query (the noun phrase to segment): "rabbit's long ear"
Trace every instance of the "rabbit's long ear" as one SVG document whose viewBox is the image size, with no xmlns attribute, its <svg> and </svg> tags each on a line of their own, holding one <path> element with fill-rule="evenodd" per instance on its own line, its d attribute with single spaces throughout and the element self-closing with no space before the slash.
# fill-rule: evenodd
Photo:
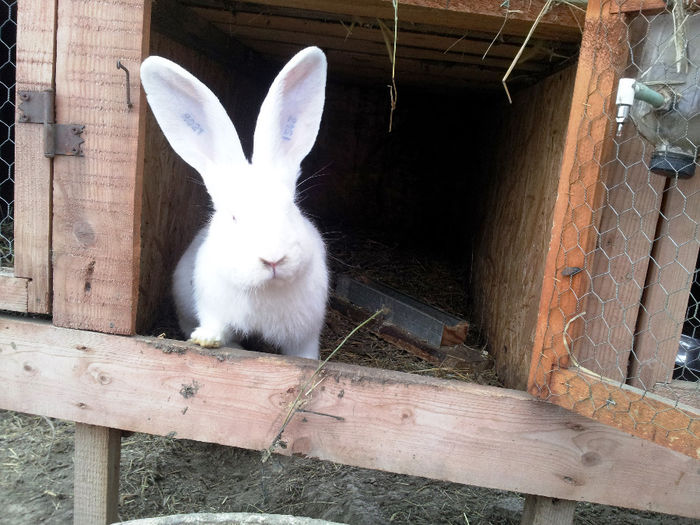
<svg viewBox="0 0 700 525">
<path fill-rule="evenodd" d="M 236 131 L 228 115 L 216 96 L 200 81 L 180 66 L 162 57 L 152 56 L 144 60 L 141 66 L 141 81 L 147 96 L 148 102 L 164 134 L 175 151 L 189 164 L 201 174 L 210 194 L 214 194 L 211 186 L 217 184 L 210 178 L 218 171 L 215 166 L 226 166 L 245 162 L 245 157 Z"/>
<path fill-rule="evenodd" d="M 275 79 L 262 105 L 257 121 L 254 139 L 253 165 L 271 169 L 285 178 L 287 183 L 294 187 L 301 163 L 313 146 L 319 129 L 325 98 L 326 72 L 326 59 L 324 54 L 318 47 L 308 47 L 295 55 L 285 66 Z"/>
</svg>

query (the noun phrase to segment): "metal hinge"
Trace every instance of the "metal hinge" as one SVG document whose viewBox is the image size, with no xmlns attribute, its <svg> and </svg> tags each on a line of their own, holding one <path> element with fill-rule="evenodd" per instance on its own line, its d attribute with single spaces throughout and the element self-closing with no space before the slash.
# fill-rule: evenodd
<svg viewBox="0 0 700 525">
<path fill-rule="evenodd" d="M 81 146 L 84 140 L 81 136 L 85 126 L 78 124 L 55 124 L 54 119 L 54 104 L 55 94 L 53 90 L 44 91 L 19 91 L 19 98 L 21 102 L 19 107 L 20 113 L 18 119 L 20 123 L 38 123 L 44 125 L 44 156 L 51 158 L 58 155 L 83 156 Z"/>
</svg>

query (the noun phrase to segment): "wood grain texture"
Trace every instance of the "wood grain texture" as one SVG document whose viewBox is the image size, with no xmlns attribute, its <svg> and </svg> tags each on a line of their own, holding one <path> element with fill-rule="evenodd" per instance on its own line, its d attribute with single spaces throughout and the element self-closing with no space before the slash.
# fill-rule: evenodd
<svg viewBox="0 0 700 525">
<path fill-rule="evenodd" d="M 352 51 L 378 57 L 386 64 L 387 48 L 381 29 L 377 24 L 371 25 L 371 20 L 366 24 L 348 22 L 342 24 L 335 20 L 319 20 L 311 18 L 295 18 L 291 16 L 270 15 L 248 12 L 235 12 L 200 8 L 193 10 L 200 14 L 225 33 L 253 47 L 253 41 L 272 41 L 278 43 L 295 44 L 301 46 L 313 44 L 328 50 Z M 478 35 L 471 38 L 459 38 L 463 35 L 447 36 L 438 33 L 439 28 L 425 28 L 425 32 L 400 28 L 400 44 L 397 48 L 397 57 L 460 64 L 467 64 L 498 69 L 504 72 L 510 65 L 519 48 L 516 44 L 500 42 L 489 49 L 490 42 Z M 549 58 L 542 49 L 533 48 L 528 50 L 528 60 L 517 64 L 514 69 L 524 71 L 541 71 L 547 68 L 545 63 Z M 352 63 L 352 59 L 347 59 L 346 63 Z"/>
<path fill-rule="evenodd" d="M 696 411 L 700 412 L 700 383 L 682 380 L 673 380 L 669 382 L 657 383 L 650 392 L 666 400 L 673 405 L 677 403 L 693 407 Z"/>
<path fill-rule="evenodd" d="M 54 285 L 53 318 L 56 325 L 116 333 L 134 333 L 138 282 L 141 181 L 143 164 L 145 121 L 145 97 L 139 93 L 139 65 L 148 49 L 149 0 L 100 0 L 92 2 L 66 0 L 59 3 L 57 36 L 56 103 L 57 121 L 85 124 L 83 157 L 57 157 L 54 161 L 54 204 L 53 229 Z M 125 72 L 115 67 L 118 59 L 129 69 L 133 108 L 127 108 Z"/>
<path fill-rule="evenodd" d="M 533 395 L 547 397 L 549 393 L 547 386 L 549 372 L 557 366 L 566 367 L 569 363 L 569 356 L 561 338 L 565 327 L 581 310 L 580 300 L 591 288 L 590 271 L 583 271 L 570 276 L 561 275 L 565 267 L 590 268 L 591 256 L 596 246 L 601 204 L 604 195 L 601 170 L 603 159 L 610 158 L 609 148 L 614 147 L 612 139 L 614 120 L 608 117 L 609 113 L 606 109 L 613 107 L 618 72 L 624 70 L 628 55 L 625 22 L 618 15 L 610 15 L 606 4 L 596 0 L 588 2 L 585 26 L 579 59 L 551 232 L 551 239 L 545 265 L 544 277 L 528 384 L 528 389 Z M 580 319 L 569 327 L 568 334 L 574 342 L 582 332 L 584 324 Z"/>
<path fill-rule="evenodd" d="M 646 12 L 651 11 L 661 11 L 666 9 L 666 2 L 663 0 L 627 0 L 622 2 L 616 1 L 610 2 L 609 7 L 611 13 L 639 12 L 644 11 Z"/>
<path fill-rule="evenodd" d="M 520 525 L 570 525 L 573 523 L 576 501 L 548 498 L 539 496 L 527 495 Z"/>
<path fill-rule="evenodd" d="M 696 176 L 689 179 L 669 179 L 663 198 L 659 223 L 654 244 L 635 334 L 634 356 L 630 363 L 629 383 L 643 389 L 651 389 L 657 382 L 667 382 L 671 380 L 680 338 L 683 328 L 700 245 L 698 226 L 700 222 L 700 177 Z"/>
<path fill-rule="evenodd" d="M 282 437 L 287 446 L 277 452 L 304 455 L 352 465 L 572 500 L 583 500 L 699 517 L 700 473 L 696 460 L 538 400 L 523 392 L 341 364 L 329 364 L 305 408 L 317 413 L 294 417 Z M 227 349 L 207 353 L 184 343 L 159 339 L 129 338 L 64 328 L 0 316 L 0 408 L 45 415 L 91 424 L 263 450 L 271 443 L 302 383 L 314 370 L 317 362 Z"/>
<path fill-rule="evenodd" d="M 51 263 L 52 161 L 43 155 L 43 127 L 39 124 L 19 123 L 15 124 L 15 221 L 14 244 L 15 251 L 14 272 L 16 276 L 30 279 L 27 286 L 28 298 L 24 311 L 49 314 L 51 306 Z M 18 6 L 18 15 L 16 67 L 16 92 L 23 90 L 45 90 L 54 88 L 56 0 L 31 0 L 21 2 Z M 20 102 L 17 98 L 16 105 L 18 116 Z"/>
<path fill-rule="evenodd" d="M 16 277 L 12 272 L 5 269 L 0 269 L 0 310 L 6 310 L 26 313 L 28 310 L 28 288 L 30 281 L 29 279 Z"/>
<path fill-rule="evenodd" d="M 599 376 L 594 376 L 578 369 L 552 370 L 549 388 L 551 393 L 548 401 L 639 437 L 646 439 L 700 460 L 700 412 L 694 407 L 673 402 L 651 395 L 640 389 L 632 387 L 622 388 L 616 384 L 601 381 Z"/>
<path fill-rule="evenodd" d="M 627 124 L 622 137 L 613 139 L 618 146 L 605 161 L 601 172 L 605 185 L 598 240 L 591 262 L 591 289 L 584 299 L 585 323 L 580 339 L 571 343 L 580 366 L 611 379 L 624 382 L 627 378 L 630 355 L 633 348 L 641 297 L 645 287 L 651 252 L 655 236 L 665 181 L 663 177 L 650 173 L 644 160 L 653 148 L 638 133 L 633 125 Z"/>
<path fill-rule="evenodd" d="M 506 11 L 499 3 L 488 0 L 454 0 L 447 2 L 440 0 L 401 0 L 399 7 L 399 17 L 404 22 L 422 23 L 469 30 L 497 33 L 503 24 Z M 351 2 L 336 0 L 259 0 L 254 3 L 266 6 L 283 7 L 334 14 L 341 14 L 394 20 L 394 11 L 391 0 L 362 0 Z M 577 41 L 580 37 L 580 27 L 583 12 L 561 5 L 551 7 L 548 14 L 544 16 L 538 25 L 534 34 L 537 38 L 549 38 L 564 41 Z M 526 36 L 545 3 L 545 0 L 512 0 L 509 5 L 510 9 L 505 34 Z M 196 5 L 221 8 L 222 4 L 219 0 L 198 0 L 191 3 Z"/>
<path fill-rule="evenodd" d="M 104 525 L 115 523 L 118 519 L 119 487 L 119 468 L 121 441 L 121 431 L 114 429 L 78 423 L 75 430 L 74 479 L 74 525 Z"/>
<path fill-rule="evenodd" d="M 478 229 L 480 237 L 475 253 L 473 289 L 481 324 L 496 362 L 498 376 L 510 388 L 525 389 L 537 317 L 538 300 L 541 292 L 544 263 L 550 239 L 549 234 L 569 112 L 576 69 L 571 67 L 517 94 L 512 106 L 503 108 L 505 119 L 500 128 L 500 135 L 492 141 L 503 146 L 496 149 L 489 163 L 490 173 L 483 178 L 490 183 L 483 200 L 484 223 Z"/>
</svg>

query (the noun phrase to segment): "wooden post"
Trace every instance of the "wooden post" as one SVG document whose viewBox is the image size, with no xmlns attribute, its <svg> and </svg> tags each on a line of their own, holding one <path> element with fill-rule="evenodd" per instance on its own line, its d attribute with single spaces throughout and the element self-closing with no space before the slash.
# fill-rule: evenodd
<svg viewBox="0 0 700 525">
<path fill-rule="evenodd" d="M 134 331 L 138 290 L 142 177 L 144 160 L 145 98 L 140 90 L 139 69 L 142 59 L 147 52 L 150 21 L 150 0 L 61 0 L 57 15 L 56 91 L 56 121 L 85 125 L 83 156 L 58 157 L 54 160 L 53 243 L 54 285 L 53 320 L 56 325 L 114 333 L 130 334 Z M 118 59 L 130 72 L 130 81 L 127 85 L 125 72 L 117 68 Z M 127 88 L 131 93 L 132 108 L 127 105 Z"/>
<path fill-rule="evenodd" d="M 23 311 L 49 314 L 51 305 L 50 257 L 51 241 L 52 167 L 52 161 L 43 155 L 43 125 L 18 122 L 15 126 L 15 229 L 14 234 L 15 246 L 14 277 L 28 279 L 26 301 Z M 26 0 L 18 3 L 16 91 L 27 90 L 45 90 L 54 88 L 55 60 L 55 46 L 56 0 Z M 16 108 L 21 102 L 17 96 Z M 0 282 L 0 292 L 5 290 Z"/>
<path fill-rule="evenodd" d="M 75 471 L 74 484 L 74 525 L 99 525 L 117 522 L 119 483 L 120 438 L 121 434 L 119 430 L 85 424 L 76 423 L 74 467 Z"/>
<path fill-rule="evenodd" d="M 570 525 L 573 521 L 576 502 L 568 500 L 532 495 L 527 495 L 521 521 L 521 525 Z"/>
<path fill-rule="evenodd" d="M 610 158 L 615 122 L 610 116 L 615 100 L 615 88 L 619 72 L 623 69 L 628 60 L 627 27 L 621 15 L 610 15 L 608 4 L 599 0 L 590 0 L 588 5 L 562 165 L 549 251 L 547 257 L 528 385 L 528 391 L 534 395 L 546 398 L 550 392 L 547 386 L 550 372 L 559 367 L 568 367 L 570 360 L 562 338 L 565 326 L 581 311 L 581 299 L 590 291 L 591 281 L 588 277 L 592 267 L 592 258 L 596 248 L 600 210 L 604 195 L 603 174 L 604 159 Z M 569 339 L 575 341 L 585 326 L 580 319 L 568 328 Z M 563 275 L 564 268 L 589 269 L 576 273 Z"/>
</svg>

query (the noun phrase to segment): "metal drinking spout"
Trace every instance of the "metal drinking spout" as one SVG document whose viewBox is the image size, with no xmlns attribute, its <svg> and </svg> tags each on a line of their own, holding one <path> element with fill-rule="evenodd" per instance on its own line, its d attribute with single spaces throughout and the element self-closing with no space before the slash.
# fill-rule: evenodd
<svg viewBox="0 0 700 525">
<path fill-rule="evenodd" d="M 623 126 L 629 115 L 631 107 L 635 99 L 644 101 L 657 109 L 661 108 L 667 105 L 669 101 L 667 97 L 644 84 L 632 78 L 621 78 L 618 84 L 618 88 L 616 98 L 617 112 L 616 116 L 617 128 L 617 136 L 621 136 Z"/>
</svg>

